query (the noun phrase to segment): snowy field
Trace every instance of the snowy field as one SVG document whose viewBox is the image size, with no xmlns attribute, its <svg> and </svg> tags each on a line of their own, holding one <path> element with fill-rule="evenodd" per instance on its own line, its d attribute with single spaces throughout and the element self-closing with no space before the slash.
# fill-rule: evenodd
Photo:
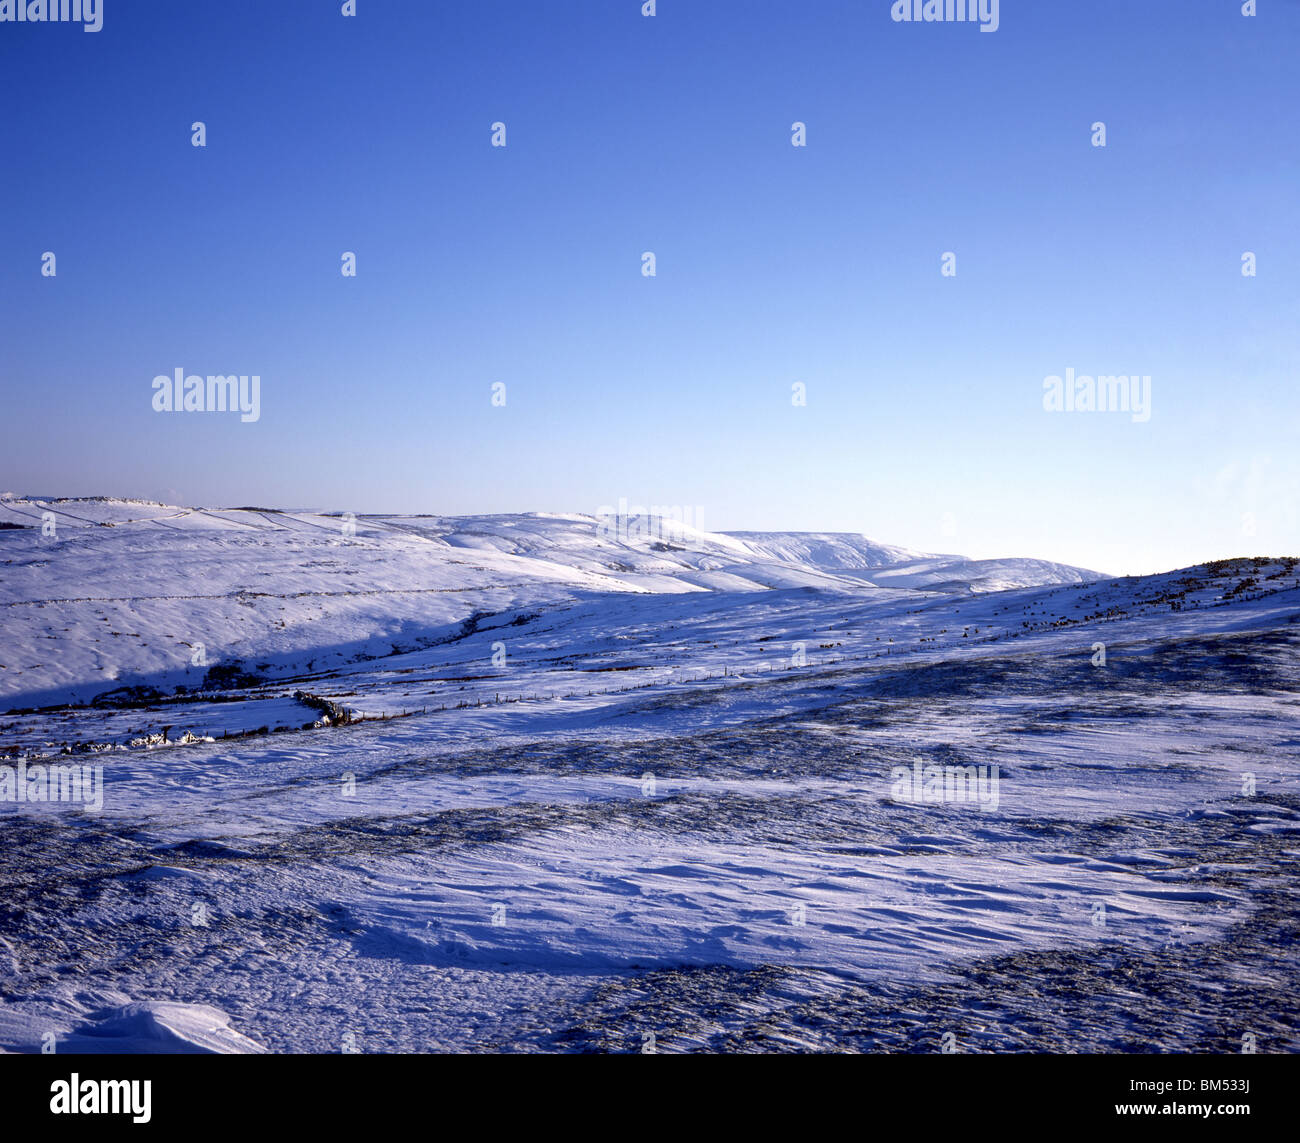
<svg viewBox="0 0 1300 1143">
<path fill-rule="evenodd" d="M 1246 1036 L 1263 1052 L 1300 1049 L 1296 877 L 1300 838 L 1300 570 L 1295 559 L 1253 557 L 1129 580 L 1027 558 L 986 561 L 909 551 L 853 536 L 700 532 L 658 520 L 608 521 L 585 516 L 345 517 L 251 508 L 200 510 L 120 500 L 4 500 L 0 514 L 0 1049 L 82 1051 L 940 1051 L 946 1041 L 962 1051 L 1239 1051 Z"/>
</svg>

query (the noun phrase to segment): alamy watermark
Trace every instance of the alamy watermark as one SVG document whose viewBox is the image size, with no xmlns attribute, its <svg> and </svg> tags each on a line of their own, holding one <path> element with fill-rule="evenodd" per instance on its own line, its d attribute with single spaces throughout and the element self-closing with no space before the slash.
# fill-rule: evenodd
<svg viewBox="0 0 1300 1143">
<path fill-rule="evenodd" d="M 703 530 L 701 523 L 702 506 L 680 505 L 629 505 L 628 500 L 624 497 L 619 499 L 617 507 L 604 505 L 596 510 L 597 536 L 624 541 L 631 539 L 647 539 L 665 542 L 684 538 L 688 529 Z"/>
<path fill-rule="evenodd" d="M 260 375 L 230 375 L 186 376 L 182 368 L 177 368 L 172 376 L 158 375 L 152 382 L 154 393 L 152 404 L 153 410 L 161 412 L 240 412 L 242 422 L 256 422 L 260 417 Z"/>
<path fill-rule="evenodd" d="M 917 759 L 912 767 L 896 766 L 891 768 L 891 797 L 893 801 L 911 804 L 973 804 L 985 811 L 995 811 L 999 805 L 999 768 L 996 764 L 978 765 L 927 764 Z"/>
<path fill-rule="evenodd" d="M 49 1109 L 53 1115 L 79 1114 L 131 1116 L 133 1123 L 144 1124 L 151 1122 L 151 1080 L 136 1080 L 80 1079 L 80 1073 L 72 1072 L 68 1080 L 58 1080 L 51 1083 Z"/>
<path fill-rule="evenodd" d="M 0 22 L 82 22 L 84 32 L 99 32 L 103 25 L 103 11 L 102 0 L 0 0 Z"/>
<path fill-rule="evenodd" d="M 1068 368 L 1064 377 L 1054 375 L 1046 377 L 1043 382 L 1043 409 L 1048 412 L 1129 412 L 1134 422 L 1144 423 L 1151 418 L 1151 377 L 1134 375 L 1076 375 L 1074 368 Z"/>
<path fill-rule="evenodd" d="M 16 768 L 9 765 L 0 765 L 0 803 L 54 803 L 77 804 L 92 812 L 99 812 L 103 807 L 103 765 L 59 764 L 41 764 L 29 765 L 24 761 L 19 761 Z"/>
<path fill-rule="evenodd" d="M 999 0 L 895 0 L 891 7 L 891 17 L 894 22 L 964 22 L 979 23 L 981 32 L 996 32 L 1000 25 L 1000 9 Z"/>
</svg>

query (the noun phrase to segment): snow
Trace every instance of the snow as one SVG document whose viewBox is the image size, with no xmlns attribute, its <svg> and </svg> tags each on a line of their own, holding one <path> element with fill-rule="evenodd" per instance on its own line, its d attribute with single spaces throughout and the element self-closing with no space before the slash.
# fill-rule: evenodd
<svg viewBox="0 0 1300 1143">
<path fill-rule="evenodd" d="M 1243 967 L 1272 895 L 1291 887 L 1300 823 L 1295 690 L 1300 594 L 1294 559 L 1247 560 L 1122 581 L 1034 559 L 975 561 L 908 551 L 852 535 L 772 533 L 604 536 L 593 516 L 357 517 L 258 509 L 192 509 L 117 500 L 39 501 L 0 500 L 0 517 L 25 527 L 0 530 L 0 764 L 103 766 L 104 806 L 0 801 L 1 958 L 13 964 L 0 1004 L 0 1050 L 33 1051 L 53 1032 L 62 1051 L 552 1050 L 588 1036 L 604 1044 L 651 982 L 679 1025 L 658 1030 L 681 1050 L 718 1043 L 750 1016 L 706 1016 L 697 997 L 698 973 L 725 973 L 734 986 L 781 974 L 746 1001 L 788 1045 L 842 1046 L 857 1034 L 849 1017 L 799 1019 L 783 1011 L 952 995 L 954 979 L 999 978 L 1005 963 L 1078 989 L 1074 1042 L 1114 1047 L 1123 1032 L 1068 957 L 1129 957 L 1167 966 L 1193 957 L 1211 982 L 1295 961 L 1271 946 Z M 917 767 L 997 767 L 997 804 L 907 804 L 890 795 L 896 770 Z M 1204 1045 L 1202 1024 L 1148 996 L 1167 1047 Z M 355 721 L 329 726 L 303 693 L 346 707 Z M 56 513 L 56 536 L 39 534 L 43 511 Z"/>
<path fill-rule="evenodd" d="M 231 1027 L 229 1015 L 207 1005 L 159 1001 L 130 1002 L 123 994 L 111 992 L 79 994 L 69 999 L 53 1000 L 39 1016 L 21 1017 L 14 1011 L 0 1007 L 0 1038 L 12 1043 L 40 1043 L 43 1036 L 52 1035 L 59 1051 L 83 1054 L 173 1053 L 258 1054 L 265 1049 Z"/>
</svg>

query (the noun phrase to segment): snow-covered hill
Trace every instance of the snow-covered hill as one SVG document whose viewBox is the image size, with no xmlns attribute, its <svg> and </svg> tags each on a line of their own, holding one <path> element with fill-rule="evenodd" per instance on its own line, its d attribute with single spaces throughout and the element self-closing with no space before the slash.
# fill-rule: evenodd
<svg viewBox="0 0 1300 1143">
<path fill-rule="evenodd" d="M 1295 712 L 1300 686 L 1300 560 L 1264 557 L 1221 561 L 1150 577 L 1109 579 L 1034 561 L 971 561 L 893 549 L 853 536 L 605 530 L 592 516 L 342 517 L 260 509 L 196 510 L 124 501 L 6 502 L 0 536 L 0 832 L 0 1051 L 146 1051 L 714 1050 L 936 1050 L 949 1030 L 962 1051 L 1238 1051 L 1244 1029 L 1267 1051 L 1295 1051 L 1300 1020 L 1294 916 L 1300 798 Z"/>
<path fill-rule="evenodd" d="M 804 587 L 860 595 L 881 588 L 967 592 L 1079 582 L 1099 575 L 1037 560 L 969 561 L 957 556 L 928 556 L 849 535 L 771 533 L 713 534 L 667 520 L 543 514 L 469 517 L 351 516 L 255 508 L 197 509 L 115 499 L 11 500 L 0 500 L 0 567 L 0 708 L 45 706 L 85 700 L 122 686 L 196 686 L 216 662 L 254 664 L 274 674 L 315 670 L 443 641 L 474 615 L 529 611 L 607 594 L 753 593 Z"/>
</svg>

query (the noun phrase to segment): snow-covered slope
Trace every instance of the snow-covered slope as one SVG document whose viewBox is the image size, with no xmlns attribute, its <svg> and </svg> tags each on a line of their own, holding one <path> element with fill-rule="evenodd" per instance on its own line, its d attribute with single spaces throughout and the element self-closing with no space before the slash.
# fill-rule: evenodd
<svg viewBox="0 0 1300 1143">
<path fill-rule="evenodd" d="M 336 519 L 307 513 L 191 512 L 113 503 L 102 511 L 79 502 L 44 548 L 31 531 L 4 531 L 5 663 L 41 688 L 92 663 L 165 662 L 179 639 L 210 638 L 208 666 L 153 673 L 97 704 L 0 715 L 0 790 L 69 768 L 100 773 L 99 799 L 0 800 L 0 1051 L 80 1051 L 799 1050 L 937 1051 L 949 1029 L 962 1051 L 1238 1051 L 1243 1028 L 1268 1052 L 1297 1049 L 1295 913 L 1300 803 L 1295 711 L 1300 682 L 1300 560 L 1265 557 L 1218 562 L 1163 575 L 974 592 L 874 588 L 848 574 L 927 564 L 923 555 L 883 569 L 814 567 L 871 558 L 848 540 L 692 536 L 682 544 L 598 541 L 585 517 L 364 520 L 345 538 Z M 821 581 L 760 591 L 759 578 L 798 571 Z M 732 575 L 744 588 L 707 590 L 698 575 Z"/>
<path fill-rule="evenodd" d="M 758 560 L 775 560 L 807 566 L 881 587 L 974 592 L 996 591 L 1058 583 L 1085 583 L 1107 578 L 1102 573 L 1037 559 L 1020 558 L 972 560 L 960 555 L 937 555 L 879 543 L 865 536 L 845 533 L 777 533 L 735 532 L 726 534 L 743 541 Z"/>
<path fill-rule="evenodd" d="M 910 563 L 925 558 L 940 560 L 962 558 L 954 557 L 930 556 L 910 549 L 879 543 L 864 535 L 845 533 L 762 532 L 732 532 L 726 534 L 743 542 L 757 557 L 812 566 L 825 570 L 858 572 Z"/>
<path fill-rule="evenodd" d="M 715 534 L 659 519 L 542 514 L 469 517 L 350 516 L 257 508 L 197 509 L 134 501 L 94 499 L 0 501 L 0 709 L 80 702 L 126 686 L 198 687 L 215 665 L 271 676 L 322 670 L 454 638 L 474 616 L 519 614 L 610 594 L 754 593 L 806 588 L 860 595 L 882 588 L 966 592 L 1083 581 L 1097 575 L 1036 560 L 972 561 L 950 556 L 927 556 L 854 536 L 778 533 Z"/>
</svg>

